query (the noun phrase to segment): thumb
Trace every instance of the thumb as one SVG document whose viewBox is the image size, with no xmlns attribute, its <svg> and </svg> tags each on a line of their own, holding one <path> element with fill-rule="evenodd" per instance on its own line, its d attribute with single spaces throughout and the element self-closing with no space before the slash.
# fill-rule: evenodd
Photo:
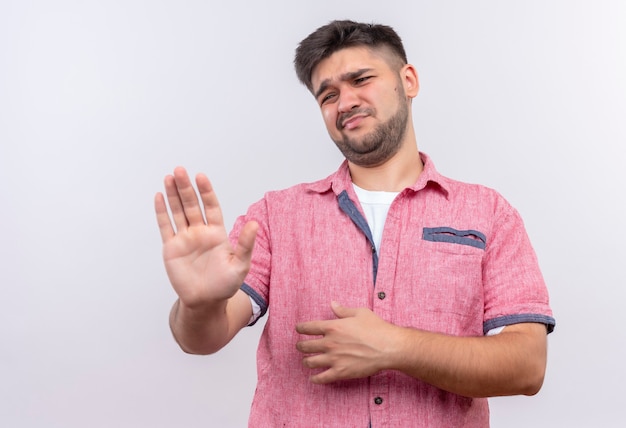
<svg viewBox="0 0 626 428">
<path fill-rule="evenodd" d="M 238 238 L 238 242 L 234 252 L 236 257 L 246 263 L 250 262 L 251 255 L 254 247 L 254 243 L 256 238 L 257 231 L 259 227 L 255 221 L 251 221 L 246 223 L 240 234 Z"/>
<path fill-rule="evenodd" d="M 332 300 L 331 304 L 331 308 L 334 314 L 339 318 L 344 318 L 356 316 L 357 309 L 355 308 L 351 308 L 345 307 L 341 305 L 337 302 Z"/>
</svg>

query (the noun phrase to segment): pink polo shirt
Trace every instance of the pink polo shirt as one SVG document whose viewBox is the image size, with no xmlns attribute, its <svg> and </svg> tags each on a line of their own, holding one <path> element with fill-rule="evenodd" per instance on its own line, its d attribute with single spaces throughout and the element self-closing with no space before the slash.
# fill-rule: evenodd
<svg viewBox="0 0 626 428">
<path fill-rule="evenodd" d="M 415 185 L 402 191 L 391 204 L 385 224 L 379 255 L 374 248 L 370 231 L 353 189 L 347 164 L 343 163 L 337 172 L 322 180 L 268 193 L 237 221 L 230 236 L 234 241 L 245 221 L 256 220 L 260 226 L 254 250 L 252 266 L 242 288 L 269 316 L 257 351 L 258 381 L 249 421 L 249 427 L 410 427 L 489 427 L 488 400 L 464 397 L 444 391 L 396 371 L 384 371 L 368 378 L 318 385 L 308 382 L 313 370 L 302 366 L 302 355 L 296 350 L 295 343 L 304 338 L 295 331 L 296 324 L 305 321 L 335 318 L 330 308 L 332 299 L 347 307 L 368 307 L 383 319 L 398 325 L 460 336 L 479 336 L 496 327 L 523 322 L 545 323 L 551 332 L 555 323 L 549 306 L 548 295 L 536 258 L 519 215 L 497 192 L 486 187 L 458 182 L 439 175 L 429 157 L 422 153 L 425 166 Z"/>
</svg>

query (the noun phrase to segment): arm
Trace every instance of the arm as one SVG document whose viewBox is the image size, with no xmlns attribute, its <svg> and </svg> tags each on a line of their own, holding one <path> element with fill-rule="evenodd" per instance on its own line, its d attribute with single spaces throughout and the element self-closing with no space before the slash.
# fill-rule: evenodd
<svg viewBox="0 0 626 428">
<path fill-rule="evenodd" d="M 397 370 L 447 391 L 470 397 L 480 397 L 523 394 L 532 395 L 539 391 L 544 377 L 546 361 L 546 329 L 544 325 L 527 323 L 508 326 L 498 335 L 486 337 L 457 337 L 396 326 L 381 319 L 367 308 L 354 309 L 334 305 L 333 310 L 339 319 L 304 323 L 297 325 L 297 331 L 302 334 L 324 336 L 318 339 L 298 341 L 297 349 L 305 354 L 303 364 L 310 368 L 324 368 L 328 369 L 310 378 L 313 383 L 328 383 L 341 379 L 360 378 L 370 376 L 382 370 Z"/>
<path fill-rule="evenodd" d="M 195 178 L 202 206 L 198 203 L 198 197 L 185 170 L 179 167 L 175 169 L 174 174 L 165 177 L 165 189 L 171 213 L 171 219 L 163 194 L 158 193 L 155 198 L 155 210 L 163 245 L 163 258 L 168 277 L 178 297 L 170 315 L 170 327 L 181 348 L 187 352 L 205 354 L 216 352 L 228 343 L 241 328 L 246 325 L 252 313 L 251 304 L 240 288 L 249 269 L 252 251 L 258 225 L 253 222 L 246 224 L 239 237 L 237 245 L 233 248 L 226 233 L 218 200 L 207 177 L 201 174 Z"/>
<path fill-rule="evenodd" d="M 445 390 L 472 397 L 484 397 L 521 394 L 528 395 L 535 395 L 543 384 L 546 362 L 546 327 L 541 324 L 522 323 L 509 326 L 497 335 L 486 337 L 457 337 L 406 329 L 398 335 L 398 347 L 395 354 L 391 355 L 388 364 L 407 374 Z M 418 354 L 420 358 L 408 359 L 404 356 Z"/>
<path fill-rule="evenodd" d="M 169 321 L 172 333 L 176 341 L 183 351 L 192 354 L 209 354 L 217 352 L 227 344 L 241 329 L 247 325 L 252 313 L 252 307 L 248 296 L 243 291 L 238 290 L 233 297 L 225 301 L 209 302 L 205 305 L 200 307 L 188 307 L 178 298 L 171 309 Z"/>
</svg>

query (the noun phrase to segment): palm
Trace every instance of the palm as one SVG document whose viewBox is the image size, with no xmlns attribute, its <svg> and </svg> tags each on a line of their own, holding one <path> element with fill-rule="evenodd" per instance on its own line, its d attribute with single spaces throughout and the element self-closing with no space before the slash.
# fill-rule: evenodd
<svg viewBox="0 0 626 428">
<path fill-rule="evenodd" d="M 199 175 L 196 180 L 204 209 L 204 217 L 196 194 L 186 173 L 182 168 L 177 168 L 173 176 L 166 177 L 165 184 L 167 196 L 176 230 L 173 227 L 162 195 L 158 194 L 154 204 L 163 242 L 163 257 L 168 277 L 180 299 L 189 306 L 206 302 L 226 299 L 232 296 L 241 285 L 249 268 L 250 257 L 256 229 L 255 225 L 247 225 L 241 235 L 237 246 L 233 248 L 225 230 L 218 202 L 209 182 L 203 175 Z"/>
</svg>

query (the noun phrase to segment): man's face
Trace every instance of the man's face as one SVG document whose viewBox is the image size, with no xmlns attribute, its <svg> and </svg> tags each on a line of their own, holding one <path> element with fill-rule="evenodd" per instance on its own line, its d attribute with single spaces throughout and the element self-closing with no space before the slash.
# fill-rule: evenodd
<svg viewBox="0 0 626 428">
<path fill-rule="evenodd" d="M 363 47 L 341 49 L 319 63 L 312 73 L 312 81 L 313 93 L 320 106 L 325 123 L 330 136 L 344 156 L 354 164 L 365 167 L 379 166 L 397 153 L 403 143 L 406 132 L 409 115 L 408 101 L 399 72 L 391 68 L 385 56 L 391 54 L 381 51 L 373 51 Z"/>
</svg>

